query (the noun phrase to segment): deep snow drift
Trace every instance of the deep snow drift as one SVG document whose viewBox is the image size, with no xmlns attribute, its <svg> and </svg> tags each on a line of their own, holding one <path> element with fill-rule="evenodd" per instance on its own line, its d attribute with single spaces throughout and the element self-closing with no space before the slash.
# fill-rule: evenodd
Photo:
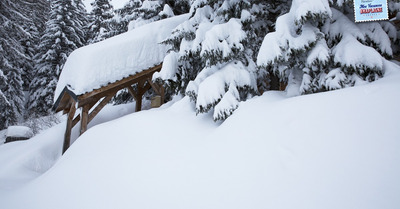
<svg viewBox="0 0 400 209">
<path fill-rule="evenodd" d="M 0 140 L 0 192 L 1 193 L 16 189 L 42 174 L 54 165 L 61 155 L 62 145 L 66 125 L 65 122 L 55 126 L 52 128 L 45 131 L 26 141 L 20 141 L 8 143 L 3 146 Z M 125 104 L 127 105 L 111 106 L 106 106 L 88 126 L 91 127 L 120 117 L 135 111 L 135 104 Z M 72 135 L 72 142 L 79 136 L 79 132 L 78 128 L 74 128 Z M 150 105 L 148 100 L 144 100 L 143 108 L 148 109 Z M 4 130 L 4 138 L 1 140 L 5 140 L 6 130 Z M 79 123 L 74 127 L 80 127 Z"/>
<path fill-rule="evenodd" d="M 116 208 L 158 208 L 168 209 L 219 208 L 241 208 L 245 209 L 268 208 L 309 209 L 400 208 L 400 68 L 386 73 L 385 77 L 373 83 L 330 92 L 287 98 L 284 93 L 271 91 L 241 104 L 234 114 L 222 124 L 213 123 L 211 114 L 195 116 L 193 106 L 187 98 L 160 108 L 132 114 L 116 120 L 93 127 L 77 140 L 52 168 L 42 175 L 30 173 L 20 165 L 30 161 L 14 159 L 33 154 L 25 152 L 28 146 L 33 147 L 31 151 L 42 157 L 41 162 L 54 158 L 54 149 L 61 149 L 60 137 L 52 138 L 54 132 L 62 134 L 63 128 L 55 127 L 35 140 L 0 146 L 1 166 L 9 160 L 15 160 L 13 166 L 19 162 L 20 170 L 0 166 L 0 182 L 6 182 L 14 175 L 23 175 L 32 179 L 12 188 L 5 189 L 0 187 L 0 208 L 61 209 L 83 208 L 87 209 Z M 49 140 L 59 145 L 45 147 Z M 20 148 L 19 155 L 7 156 L 9 152 L 17 153 Z"/>
</svg>

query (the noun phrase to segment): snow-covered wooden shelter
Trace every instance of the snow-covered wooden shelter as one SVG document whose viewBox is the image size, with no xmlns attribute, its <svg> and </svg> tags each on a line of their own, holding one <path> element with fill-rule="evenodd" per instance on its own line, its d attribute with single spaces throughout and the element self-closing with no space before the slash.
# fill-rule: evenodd
<svg viewBox="0 0 400 209">
<path fill-rule="evenodd" d="M 64 114 L 68 114 L 67 124 L 64 141 L 63 152 L 67 150 L 70 145 L 71 131 L 74 126 L 80 121 L 81 122 L 80 133 L 84 133 L 87 129 L 88 124 L 112 98 L 121 89 L 127 89 L 136 101 L 136 112 L 141 110 L 142 97 L 145 92 L 151 88 L 161 97 L 163 102 L 164 91 L 163 87 L 152 82 L 152 75 L 156 72 L 161 70 L 162 62 L 169 48 L 165 45 L 160 43 L 170 36 L 173 30 L 181 23 L 187 19 L 187 15 L 182 15 L 151 23 L 95 44 L 90 45 L 76 50 L 69 56 L 60 76 L 55 93 L 55 101 L 54 108 L 56 112 L 63 111 Z M 75 116 L 77 108 L 81 108 L 80 115 Z M 137 84 L 137 91 L 131 86 Z"/>
</svg>

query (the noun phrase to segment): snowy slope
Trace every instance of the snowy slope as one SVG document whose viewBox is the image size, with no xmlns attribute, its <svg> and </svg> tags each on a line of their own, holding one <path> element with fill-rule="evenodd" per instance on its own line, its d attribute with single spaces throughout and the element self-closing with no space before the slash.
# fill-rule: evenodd
<svg viewBox="0 0 400 209">
<path fill-rule="evenodd" d="M 175 27 L 188 18 L 188 15 L 182 15 L 147 24 L 130 31 L 94 44 L 83 47 L 76 50 L 68 57 L 60 76 L 55 93 L 55 101 L 66 85 L 77 95 L 79 95 L 101 87 L 152 67 L 161 63 L 170 47 L 160 43 L 169 37 Z"/>
<path fill-rule="evenodd" d="M 66 124 L 63 122 L 50 129 L 45 131 L 26 141 L 21 141 L 13 142 L 2 145 L 1 138 L 2 131 L 0 131 L 0 193 L 1 193 L 16 189 L 24 185 L 28 182 L 36 178 L 51 168 L 61 155 L 62 146 Z M 134 112 L 135 108 L 135 104 L 125 104 L 127 105 L 111 106 L 106 106 L 103 111 L 98 114 L 88 126 L 91 127 L 120 117 L 127 114 Z M 78 137 L 79 133 L 78 128 L 73 128 L 72 139 L 73 142 Z M 144 103 L 144 109 L 149 105 L 147 99 Z M 80 127 L 79 123 L 74 127 Z M 7 130 L 4 130 L 4 136 Z"/>
<path fill-rule="evenodd" d="M 93 127 L 80 137 L 59 161 L 48 171 L 25 186 L 10 192 L 0 191 L 0 202 L 3 208 L 27 208 L 36 209 L 56 208 L 60 209 L 83 208 L 89 209 L 116 208 L 159 209 L 230 208 L 255 209 L 259 208 L 306 209 L 352 209 L 356 208 L 371 209 L 399 208 L 400 204 L 400 68 L 386 72 L 385 77 L 373 83 L 346 89 L 291 98 L 287 98 L 284 93 L 272 91 L 243 103 L 231 117 L 222 124 L 213 124 L 211 114 L 195 116 L 193 106 L 186 97 L 171 106 L 132 114 L 116 120 Z M 0 151 L 0 160 L 4 157 L 5 148 Z M 0 182 L 4 181 L 4 175 L 0 176 Z"/>
</svg>

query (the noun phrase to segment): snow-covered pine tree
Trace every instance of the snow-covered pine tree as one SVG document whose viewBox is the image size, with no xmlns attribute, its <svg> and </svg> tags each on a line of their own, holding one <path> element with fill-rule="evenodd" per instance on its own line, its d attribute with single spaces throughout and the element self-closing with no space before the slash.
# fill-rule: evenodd
<svg viewBox="0 0 400 209">
<path fill-rule="evenodd" d="M 164 0 L 163 2 L 162 0 L 162 5 L 163 5 L 167 4 L 172 10 L 175 15 L 179 15 L 187 13 L 190 9 L 190 0 Z"/>
<path fill-rule="evenodd" d="M 132 30 L 133 29 L 149 23 L 152 22 L 162 19 L 168 18 L 169 17 L 174 16 L 174 14 L 171 8 L 164 2 L 160 0 L 146 0 L 142 2 L 141 6 L 135 9 L 133 15 L 135 18 L 130 21 L 128 26 L 128 30 Z"/>
<path fill-rule="evenodd" d="M 109 28 L 107 24 L 107 23 L 114 15 L 113 7 L 110 3 L 109 0 L 95 0 L 95 1 L 91 3 L 92 7 L 92 10 L 90 14 L 90 21 L 88 33 L 89 39 L 88 43 L 94 43 L 105 39 L 105 34 L 109 33 Z"/>
<path fill-rule="evenodd" d="M 271 74 L 277 75 L 281 81 L 288 82 L 287 90 L 290 95 L 304 94 L 342 88 L 364 82 L 373 81 L 384 75 L 383 59 L 391 57 L 392 53 L 390 35 L 386 32 L 394 29 L 385 23 L 372 22 L 364 23 L 354 23 L 354 17 L 352 1 L 339 1 L 319 0 L 311 2 L 304 0 L 293 0 L 290 12 L 279 17 L 276 23 L 276 32 L 270 33 L 266 35 L 258 55 L 257 64 Z"/>
<path fill-rule="evenodd" d="M 9 102 L 7 97 L 6 96 L 3 92 L 3 90 L 7 90 L 8 84 L 7 79 L 0 68 L 0 116 L 0 130 L 2 130 L 6 128 L 16 122 L 16 116 L 13 108 Z"/>
<path fill-rule="evenodd" d="M 72 0 L 72 6 L 71 15 L 72 21 L 75 25 L 72 27 L 75 29 L 75 33 L 80 41 L 81 45 L 82 46 L 86 45 L 88 40 L 87 33 L 88 29 L 89 31 L 88 24 L 89 26 L 88 14 L 86 10 L 85 6 L 82 1 L 83 0 Z"/>
<path fill-rule="evenodd" d="M 169 39 L 164 42 L 172 47 L 169 53 L 164 60 L 163 67 L 160 73 L 155 74 L 154 79 L 159 82 L 163 82 L 167 85 L 170 92 L 184 94 L 190 97 L 195 103 L 197 113 L 203 113 L 213 110 L 214 121 L 227 119 L 239 105 L 239 103 L 256 94 L 258 90 L 257 83 L 257 69 L 255 63 L 258 49 L 261 44 L 263 36 L 272 28 L 273 20 L 269 21 L 285 10 L 286 1 L 241 1 L 237 0 L 211 1 L 198 0 L 193 2 L 190 12 L 191 18 L 179 26 Z"/>
<path fill-rule="evenodd" d="M 23 0 L 24 4 L 21 6 L 24 6 L 24 13 L 30 21 L 24 21 L 23 27 L 26 32 L 27 36 L 21 40 L 21 43 L 24 48 L 24 53 L 27 58 L 22 67 L 23 71 L 22 78 L 24 91 L 28 91 L 30 83 L 33 78 L 34 64 L 33 57 L 36 53 L 36 48 L 40 41 L 40 35 L 43 33 L 47 19 L 49 7 L 49 2 L 46 0 Z"/>
<path fill-rule="evenodd" d="M 46 29 L 41 39 L 38 52 L 35 56 L 35 76 L 31 83 L 29 103 L 29 109 L 32 114 L 39 116 L 48 114 L 51 110 L 53 103 L 54 91 L 62 68 L 69 54 L 74 50 L 84 45 L 85 35 L 84 31 L 82 30 L 84 19 L 77 18 L 78 14 L 82 14 L 81 8 L 77 7 L 81 1 L 63 0 L 55 0 L 51 2 L 51 6 L 49 19 L 46 23 Z"/>
<path fill-rule="evenodd" d="M 134 19 L 137 19 L 137 13 L 135 13 L 136 10 L 141 7 L 143 1 L 139 0 L 130 0 L 124 7 L 115 11 L 115 16 L 110 20 L 108 24 L 110 28 L 110 32 L 107 36 L 109 37 L 120 34 L 124 32 L 128 31 L 128 23 Z"/>
<path fill-rule="evenodd" d="M 397 28 L 397 30 L 393 30 L 393 28 L 391 24 L 386 21 L 385 22 L 381 22 L 382 26 L 387 33 L 388 33 L 390 38 L 391 38 L 392 42 L 393 55 L 398 59 L 400 58 L 400 28 Z M 400 20 L 400 0 L 394 0 L 388 2 L 389 12 L 389 18 L 394 18 L 398 20 L 396 21 Z M 395 37 L 397 38 L 392 38 Z"/>
<path fill-rule="evenodd" d="M 27 18 L 25 10 L 26 6 L 24 1 L 17 1 L 5 0 L 0 2 L 0 23 L 3 27 L 0 27 L 0 74 L 1 79 L 0 88 L 1 93 L 0 106 L 5 107 L 0 109 L 0 116 L 1 114 L 0 123 L 3 128 L 9 125 L 15 124 L 22 115 L 23 113 L 24 96 L 23 92 L 22 83 L 23 67 L 29 60 L 25 53 L 25 49 L 22 44 L 22 40 L 26 39 L 29 35 L 29 32 L 24 29 L 25 22 L 30 22 L 29 18 Z"/>
</svg>

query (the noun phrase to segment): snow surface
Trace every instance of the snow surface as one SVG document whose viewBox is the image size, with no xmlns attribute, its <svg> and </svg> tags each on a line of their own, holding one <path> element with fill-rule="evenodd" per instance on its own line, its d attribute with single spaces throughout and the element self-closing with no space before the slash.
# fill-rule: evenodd
<svg viewBox="0 0 400 209">
<path fill-rule="evenodd" d="M 0 194 L 7 191 L 17 189 L 43 174 L 45 172 L 54 165 L 55 162 L 60 158 L 66 124 L 67 123 L 63 122 L 49 129 L 42 132 L 28 140 L 9 143 L 0 146 Z M 128 104 L 116 106 L 106 106 L 88 125 L 89 128 L 94 126 L 120 117 L 134 112 L 135 108 L 135 103 L 131 104 Z M 76 127 L 80 127 L 80 124 L 78 123 L 73 130 L 72 137 L 72 143 L 78 136 L 80 131 Z M 145 99 L 144 108 L 149 105 Z M 1 131 L 0 132 L 0 139 L 1 137 Z"/>
<path fill-rule="evenodd" d="M 62 71 L 55 93 L 55 101 L 66 85 L 77 95 L 88 92 L 142 71 L 161 63 L 165 56 L 169 46 L 160 43 L 172 34 L 171 33 L 175 27 L 187 19 L 189 15 L 182 15 L 151 23 L 103 41 L 77 49 L 69 56 Z"/>
<path fill-rule="evenodd" d="M 222 124 L 212 122 L 212 114 L 195 115 L 193 106 L 187 98 L 165 105 L 160 108 L 136 113 L 91 128 L 80 137 L 58 161 L 65 122 L 25 142 L 18 142 L 0 146 L 0 198 L 1 208 L 24 209 L 44 209 L 48 208 L 67 209 L 75 208 L 96 209 L 108 208 L 184 209 L 207 208 L 252 209 L 263 208 L 286 209 L 355 209 L 392 209 L 400 207 L 400 110 L 400 68 L 385 61 L 385 77 L 369 84 L 328 92 L 288 98 L 284 92 L 271 91 L 245 102 Z M 116 114 L 107 108 L 99 114 L 106 114 Z"/>
</svg>

